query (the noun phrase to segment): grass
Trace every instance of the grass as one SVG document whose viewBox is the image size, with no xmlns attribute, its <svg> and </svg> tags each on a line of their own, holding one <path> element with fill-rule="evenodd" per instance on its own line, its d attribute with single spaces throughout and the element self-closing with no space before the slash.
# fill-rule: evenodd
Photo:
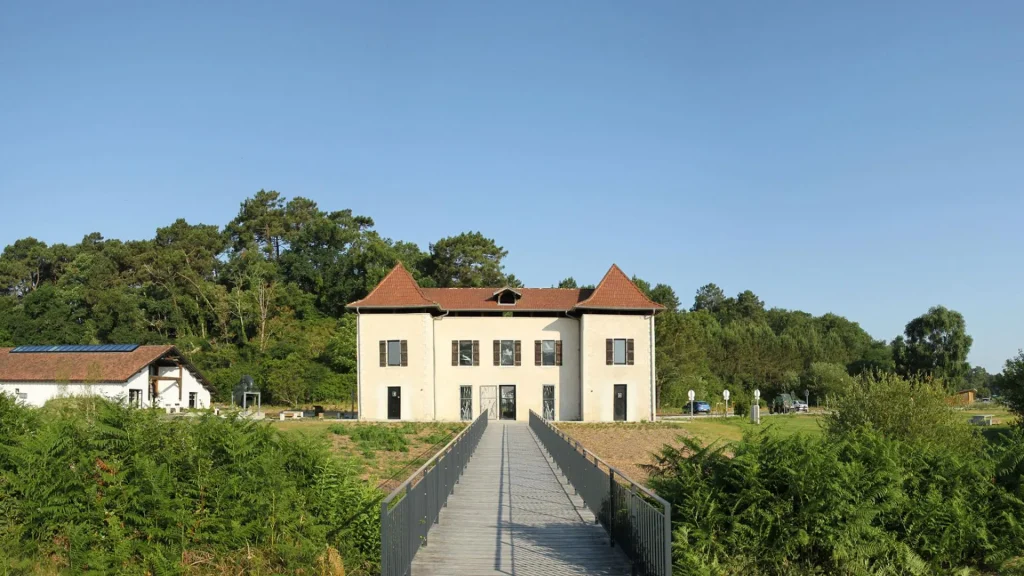
<svg viewBox="0 0 1024 576">
<path fill-rule="evenodd" d="M 379 485 L 383 490 L 388 491 L 397 485 L 431 457 L 466 426 L 461 423 L 363 423 L 351 421 L 341 421 L 303 420 L 272 421 L 273 426 L 289 434 L 299 434 L 321 438 L 328 442 L 334 455 L 356 466 L 365 480 Z"/>
</svg>

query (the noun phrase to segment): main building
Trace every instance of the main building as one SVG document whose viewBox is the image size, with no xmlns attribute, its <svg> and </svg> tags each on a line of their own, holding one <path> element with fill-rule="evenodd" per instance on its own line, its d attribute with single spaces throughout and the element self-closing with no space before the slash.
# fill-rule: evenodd
<svg viewBox="0 0 1024 576">
<path fill-rule="evenodd" d="M 519 288 L 422 288 L 400 263 L 364 298 L 347 306 L 358 314 L 358 414 L 361 420 L 468 421 L 487 409 L 490 418 L 526 420 L 531 409 L 551 420 L 618 421 L 654 420 L 655 414 L 654 317 L 663 307 L 651 300 L 614 264 L 595 289 Z"/>
</svg>

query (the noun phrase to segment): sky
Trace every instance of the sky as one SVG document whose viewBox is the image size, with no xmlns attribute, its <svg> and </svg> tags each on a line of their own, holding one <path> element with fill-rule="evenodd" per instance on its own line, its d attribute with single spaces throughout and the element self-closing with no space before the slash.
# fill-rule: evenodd
<svg viewBox="0 0 1024 576">
<path fill-rule="evenodd" d="M 858 322 L 876 338 L 891 339 L 913 318 L 939 303 L 963 313 L 974 342 L 969 360 L 994 372 L 1024 344 L 1024 226 L 1024 33 L 1024 3 L 1017 0 L 864 2 L 779 1 L 338 2 L 78 2 L 5 0 L 0 12 L 0 246 L 29 235 L 50 243 L 76 243 L 90 231 L 125 240 L 148 238 L 175 219 L 222 225 L 234 218 L 243 199 L 262 189 L 311 198 L 326 210 L 350 209 L 373 218 L 381 235 L 427 245 L 443 237 L 478 229 L 509 251 L 505 266 L 528 286 L 549 286 L 568 276 L 595 284 L 612 263 L 653 283 L 669 283 L 687 305 L 699 286 L 713 281 L 731 295 L 750 288 L 770 306 L 840 314 Z"/>
</svg>

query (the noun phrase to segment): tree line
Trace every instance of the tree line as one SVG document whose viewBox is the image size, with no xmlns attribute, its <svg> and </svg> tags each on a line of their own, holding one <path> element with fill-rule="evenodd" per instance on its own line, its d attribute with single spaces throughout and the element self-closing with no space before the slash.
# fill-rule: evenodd
<svg viewBox="0 0 1024 576">
<path fill-rule="evenodd" d="M 183 218 L 157 230 L 152 240 L 122 241 L 90 233 L 77 245 L 49 244 L 31 237 L 15 241 L 0 254 L 0 345 L 124 343 L 173 343 L 201 369 L 213 386 L 216 399 L 226 400 L 243 373 L 252 375 L 270 401 L 287 404 L 349 400 L 355 388 L 355 319 L 343 306 L 366 295 L 400 260 L 423 287 L 445 287 L 523 285 L 503 264 L 507 251 L 482 233 L 473 231 L 439 239 L 423 250 L 415 243 L 383 237 L 374 228 L 373 219 L 348 210 L 325 211 L 310 199 L 261 190 L 241 203 L 237 216 L 224 226 L 188 223 Z M 697 289 L 692 306 L 685 307 L 671 286 L 633 279 L 651 298 L 669 308 L 657 320 L 657 387 L 661 406 L 681 406 L 689 388 L 710 400 L 728 386 L 738 401 L 756 387 L 769 392 L 808 389 L 815 398 L 823 398 L 848 383 L 850 377 L 871 370 L 939 378 L 950 387 L 991 388 L 994 377 L 965 361 L 972 342 L 960 313 L 937 306 L 907 324 L 905 333 L 888 342 L 872 338 L 857 323 L 835 314 L 816 316 L 800 311 L 768 307 L 749 289 L 731 297 L 713 283 Z M 594 287 L 566 277 L 558 287 Z"/>
</svg>

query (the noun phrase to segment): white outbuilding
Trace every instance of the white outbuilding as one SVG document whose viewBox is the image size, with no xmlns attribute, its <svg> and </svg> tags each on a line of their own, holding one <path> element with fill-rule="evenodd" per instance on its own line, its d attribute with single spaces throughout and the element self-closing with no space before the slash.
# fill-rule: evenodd
<svg viewBox="0 0 1024 576">
<path fill-rule="evenodd" d="M 99 395 L 114 399 L 122 398 L 133 406 L 186 409 L 209 408 L 211 399 L 208 385 L 199 372 L 172 345 L 144 346 L 127 344 L 115 345 L 20 346 L 15 348 L 0 348 L 0 392 L 13 395 L 28 405 L 41 406 L 51 399 L 65 396 Z"/>
</svg>

